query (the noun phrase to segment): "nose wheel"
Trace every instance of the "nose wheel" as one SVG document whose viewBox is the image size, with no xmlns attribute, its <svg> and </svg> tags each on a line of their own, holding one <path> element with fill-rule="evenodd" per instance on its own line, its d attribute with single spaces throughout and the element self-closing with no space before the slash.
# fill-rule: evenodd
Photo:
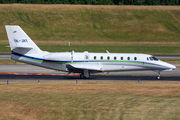
<svg viewBox="0 0 180 120">
<path fill-rule="evenodd" d="M 156 77 L 159 81 L 160 79 L 160 71 L 158 71 L 158 76 Z"/>
<path fill-rule="evenodd" d="M 160 80 L 160 76 L 159 74 L 156 78 L 159 80 Z"/>
</svg>

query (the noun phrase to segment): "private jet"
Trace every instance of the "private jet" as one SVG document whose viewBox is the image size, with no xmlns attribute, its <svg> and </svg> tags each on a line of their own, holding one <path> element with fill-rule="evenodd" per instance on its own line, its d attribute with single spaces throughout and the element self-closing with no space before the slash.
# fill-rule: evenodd
<svg viewBox="0 0 180 120">
<path fill-rule="evenodd" d="M 67 72 L 68 74 L 73 73 L 78 73 L 80 74 L 80 78 L 87 78 L 93 73 L 107 72 L 107 73 L 111 72 L 130 71 L 153 71 L 157 72 L 157 79 L 160 79 L 160 72 L 167 71 L 171 71 L 177 68 L 175 66 L 157 59 L 157 58 L 152 55 L 146 54 L 124 53 L 111 53 L 107 51 L 105 52 L 107 53 L 89 53 L 88 51 L 80 52 L 52 52 L 42 51 L 31 39 L 21 28 L 20 26 L 12 25 L 7 25 L 5 26 L 12 54 L 11 59 L 17 61 L 37 66 L 55 70 Z"/>
</svg>

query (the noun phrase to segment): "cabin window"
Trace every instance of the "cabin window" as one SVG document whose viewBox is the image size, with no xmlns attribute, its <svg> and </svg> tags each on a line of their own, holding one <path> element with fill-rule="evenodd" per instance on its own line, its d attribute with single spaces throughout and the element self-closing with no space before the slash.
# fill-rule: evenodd
<svg viewBox="0 0 180 120">
<path fill-rule="evenodd" d="M 127 60 L 130 60 L 130 57 L 128 57 Z"/>
<path fill-rule="evenodd" d="M 94 56 L 94 60 L 96 60 L 96 56 Z"/>
<path fill-rule="evenodd" d="M 149 60 L 149 58 L 147 57 L 148 62 Z"/>
<path fill-rule="evenodd" d="M 101 61 L 103 58 L 103 56 L 101 56 Z"/>
<path fill-rule="evenodd" d="M 118 58 L 115 56 L 114 59 L 115 60 Z"/>
<path fill-rule="evenodd" d="M 134 60 L 137 60 L 137 57 L 134 57 Z"/>
<path fill-rule="evenodd" d="M 151 57 L 148 58 L 152 61 L 153 61 L 153 58 Z"/>
<path fill-rule="evenodd" d="M 123 60 L 123 57 L 121 57 L 121 60 Z"/>
<path fill-rule="evenodd" d="M 109 60 L 110 58 L 108 55 L 107 59 Z"/>
</svg>

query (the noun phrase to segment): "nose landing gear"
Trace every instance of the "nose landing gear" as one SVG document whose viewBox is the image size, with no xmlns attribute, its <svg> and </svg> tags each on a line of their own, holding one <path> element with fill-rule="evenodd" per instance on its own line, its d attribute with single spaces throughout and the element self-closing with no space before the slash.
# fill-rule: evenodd
<svg viewBox="0 0 180 120">
<path fill-rule="evenodd" d="M 160 76 L 159 74 L 156 78 L 156 79 L 160 80 Z"/>
<path fill-rule="evenodd" d="M 156 79 L 160 80 L 160 71 L 158 69 L 158 74 L 157 72 L 158 76 L 157 75 Z"/>
</svg>

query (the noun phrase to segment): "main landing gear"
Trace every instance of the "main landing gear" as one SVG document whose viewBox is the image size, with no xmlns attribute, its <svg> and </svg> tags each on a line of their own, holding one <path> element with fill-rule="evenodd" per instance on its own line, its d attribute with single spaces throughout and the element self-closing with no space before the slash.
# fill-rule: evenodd
<svg viewBox="0 0 180 120">
<path fill-rule="evenodd" d="M 83 73 L 80 74 L 80 78 L 83 79 L 88 78 L 90 75 L 88 70 L 84 70 Z"/>
<path fill-rule="evenodd" d="M 80 76 L 81 79 L 87 78 L 84 76 L 84 73 L 81 73 Z"/>
</svg>

